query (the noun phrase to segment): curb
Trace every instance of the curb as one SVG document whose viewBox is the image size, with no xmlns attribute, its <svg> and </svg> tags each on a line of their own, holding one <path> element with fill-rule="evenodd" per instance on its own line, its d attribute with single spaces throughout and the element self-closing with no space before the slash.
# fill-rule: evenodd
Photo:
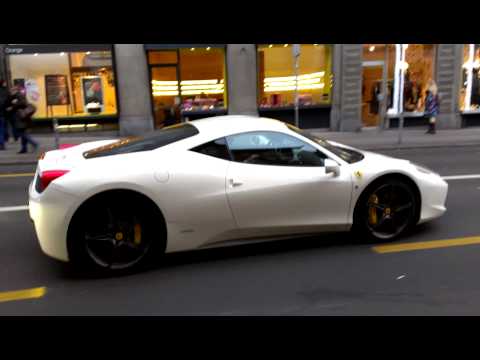
<svg viewBox="0 0 480 360">
<path fill-rule="evenodd" d="M 422 145 L 412 145 L 414 146 L 402 145 L 398 146 L 398 145 L 385 146 L 373 147 L 365 147 L 354 145 L 348 145 L 350 146 L 358 148 L 361 150 L 371 151 L 384 150 L 405 150 L 426 149 L 430 149 L 450 147 L 454 148 L 469 147 L 476 147 L 480 146 L 480 143 L 476 143 L 456 144 Z"/>
</svg>

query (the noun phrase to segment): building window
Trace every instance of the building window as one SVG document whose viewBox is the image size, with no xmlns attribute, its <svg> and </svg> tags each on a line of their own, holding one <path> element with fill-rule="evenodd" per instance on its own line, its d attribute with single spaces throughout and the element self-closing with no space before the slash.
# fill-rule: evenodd
<svg viewBox="0 0 480 360">
<path fill-rule="evenodd" d="M 40 53 L 36 52 L 32 53 L 13 54 L 8 56 L 11 84 L 20 86 L 25 93 L 29 101 L 38 107 L 33 119 L 52 118 L 66 118 L 85 117 L 93 115 L 104 116 L 117 115 L 117 104 L 114 74 L 111 51 L 80 51 L 76 52 L 58 51 L 59 52 Z"/>
<path fill-rule="evenodd" d="M 206 46 L 148 51 L 148 62 L 149 62 L 155 122 L 157 128 L 208 114 L 225 111 L 227 107 L 225 57 L 225 52 L 224 48 Z"/>
<path fill-rule="evenodd" d="M 480 71 L 479 73 L 480 65 L 480 44 L 468 44 L 464 46 L 464 51 L 462 71 L 462 84 L 460 96 L 460 107 L 461 111 L 476 111 L 480 110 Z"/>
<path fill-rule="evenodd" d="M 386 109 L 393 107 L 393 93 L 395 74 L 395 54 L 396 48 L 394 44 L 364 44 L 362 55 L 362 122 L 364 126 L 377 126 L 381 123 L 382 108 L 382 89 L 384 78 L 384 70 L 386 75 L 387 95 L 387 100 Z"/>
<path fill-rule="evenodd" d="M 295 90 L 298 81 L 298 88 L 299 106 L 304 107 L 331 103 L 331 92 L 332 86 L 331 67 L 332 51 L 330 45 L 316 44 L 301 44 L 300 49 L 298 79 L 295 78 L 295 63 L 291 44 L 267 44 L 257 46 L 258 58 L 258 90 L 260 108 L 283 108 L 293 107 L 295 100 Z"/>
<path fill-rule="evenodd" d="M 435 45 L 429 44 L 396 44 L 395 59 L 395 73 L 393 102 L 392 107 L 388 110 L 389 114 L 397 115 L 401 112 L 409 114 L 422 116 L 424 111 L 424 103 L 429 81 L 434 79 L 435 69 Z"/>
</svg>

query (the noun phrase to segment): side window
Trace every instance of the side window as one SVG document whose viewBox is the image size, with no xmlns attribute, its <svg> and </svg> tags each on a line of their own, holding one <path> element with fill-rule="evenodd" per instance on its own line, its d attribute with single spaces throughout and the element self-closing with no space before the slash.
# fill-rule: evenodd
<svg viewBox="0 0 480 360">
<path fill-rule="evenodd" d="M 190 150 L 200 153 L 222 159 L 227 160 L 231 160 L 227 145 L 225 138 L 221 138 L 216 140 L 200 145 Z"/>
<path fill-rule="evenodd" d="M 234 159 L 234 161 L 253 164 L 291 166 L 324 166 L 324 160 L 326 157 L 323 153 L 312 146 L 292 136 L 277 132 L 263 131 L 265 132 L 251 132 L 234 135 L 227 137 L 228 145 Z"/>
</svg>

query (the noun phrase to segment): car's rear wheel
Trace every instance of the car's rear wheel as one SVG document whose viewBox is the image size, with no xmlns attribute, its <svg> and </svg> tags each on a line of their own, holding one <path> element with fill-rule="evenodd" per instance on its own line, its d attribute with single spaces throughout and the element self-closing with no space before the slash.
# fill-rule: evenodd
<svg viewBox="0 0 480 360">
<path fill-rule="evenodd" d="M 74 219 L 69 234 L 69 251 L 70 259 L 75 266 L 84 270 L 91 270 L 109 272 L 119 272 L 136 268 L 147 263 L 152 258 L 152 254 L 158 252 L 162 239 L 158 238 L 163 232 L 158 228 L 159 220 L 154 218 L 154 213 L 147 203 L 131 198 L 124 198 L 120 201 L 119 196 L 105 195 L 93 200 L 83 207 Z"/>
<path fill-rule="evenodd" d="M 367 241 L 381 242 L 393 240 L 403 234 L 415 225 L 418 206 L 418 202 L 414 190 L 411 185 L 404 181 L 392 178 L 377 182 L 370 186 L 360 198 L 356 208 L 354 222 L 354 228 L 360 234 L 365 236 Z"/>
</svg>

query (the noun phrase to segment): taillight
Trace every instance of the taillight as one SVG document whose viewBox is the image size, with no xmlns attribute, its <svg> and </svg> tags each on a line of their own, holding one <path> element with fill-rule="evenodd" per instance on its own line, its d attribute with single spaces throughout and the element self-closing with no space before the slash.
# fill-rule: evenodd
<svg viewBox="0 0 480 360">
<path fill-rule="evenodd" d="M 40 173 L 40 189 L 41 191 L 45 190 L 52 181 L 64 175 L 70 171 L 68 170 L 47 170 L 49 171 L 44 171 Z"/>
</svg>

